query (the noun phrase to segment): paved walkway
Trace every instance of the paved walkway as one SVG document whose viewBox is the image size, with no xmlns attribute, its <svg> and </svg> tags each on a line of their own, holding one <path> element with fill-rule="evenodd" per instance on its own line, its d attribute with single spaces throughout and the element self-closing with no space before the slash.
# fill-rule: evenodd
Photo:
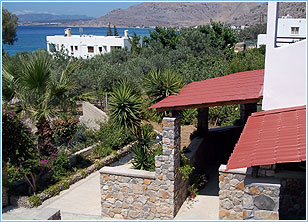
<svg viewBox="0 0 308 222">
<path fill-rule="evenodd" d="M 99 173 L 98 171 L 81 180 L 74 184 L 67 190 L 62 191 L 59 195 L 45 201 L 42 205 L 37 208 L 30 209 L 24 208 L 19 208 L 10 210 L 8 209 L 4 209 L 3 220 L 30 220 L 36 216 L 42 208 L 51 208 L 60 209 L 62 220 L 113 220 L 109 218 L 102 218 L 101 216 L 100 190 L 99 179 Z M 218 220 L 218 196 L 207 192 L 216 186 L 216 180 L 212 180 L 198 196 L 194 200 L 185 202 L 176 216 L 175 220 Z M 122 159 L 120 164 L 126 163 L 131 158 L 127 157 Z M 114 165 L 119 165 L 119 163 L 115 163 Z"/>
</svg>

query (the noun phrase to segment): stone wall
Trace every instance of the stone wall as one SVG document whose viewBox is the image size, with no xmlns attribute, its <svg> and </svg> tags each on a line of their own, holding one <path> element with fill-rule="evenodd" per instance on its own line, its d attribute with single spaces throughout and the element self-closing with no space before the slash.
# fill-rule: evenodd
<svg viewBox="0 0 308 222">
<path fill-rule="evenodd" d="M 110 168 L 105 167 L 100 170 L 101 176 L 101 194 L 102 216 L 120 219 L 173 219 L 176 214 L 187 197 L 187 191 L 188 181 L 183 181 L 182 176 L 179 170 L 180 164 L 180 117 L 171 118 L 167 117 L 162 120 L 163 130 L 163 155 L 155 157 L 155 172 L 150 172 L 138 170 L 128 169 L 122 166 Z"/>
<path fill-rule="evenodd" d="M 225 169 L 225 165 L 222 165 L 219 170 L 219 198 L 220 204 L 219 209 L 219 220 L 231 220 L 254 219 L 264 220 L 269 219 L 279 219 L 278 213 L 279 207 L 280 180 L 276 178 L 268 178 L 264 177 L 260 178 L 255 178 L 251 177 L 252 172 L 252 168 L 245 168 L 226 171 Z"/>
<path fill-rule="evenodd" d="M 289 175 L 286 175 L 286 173 L 280 173 L 279 177 L 282 177 L 281 182 L 281 189 L 279 205 L 279 215 L 280 219 L 289 220 L 306 220 L 306 200 L 306 172 L 289 172 Z"/>
<path fill-rule="evenodd" d="M 81 123 L 83 123 L 88 127 L 96 129 L 99 129 L 99 122 L 106 122 L 108 119 L 108 117 L 106 113 L 88 102 L 83 102 L 82 106 L 83 114 L 79 119 Z"/>
<path fill-rule="evenodd" d="M 100 170 L 101 196 L 102 212 L 102 217 L 109 217 L 117 219 L 152 219 L 162 216 L 165 209 L 158 197 L 164 198 L 168 198 L 168 193 L 162 191 L 158 192 L 159 183 L 155 180 L 155 172 L 150 172 L 130 169 L 115 167 L 105 167 Z"/>
</svg>

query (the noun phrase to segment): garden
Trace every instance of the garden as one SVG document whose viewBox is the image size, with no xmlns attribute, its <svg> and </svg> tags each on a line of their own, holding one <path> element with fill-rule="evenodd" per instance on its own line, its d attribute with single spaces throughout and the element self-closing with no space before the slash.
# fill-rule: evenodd
<svg viewBox="0 0 308 222">
<path fill-rule="evenodd" d="M 2 133 L 3 143 L 3 168 L 7 170 L 4 186 L 8 189 L 10 195 L 27 195 L 33 206 L 39 206 L 44 195 L 50 197 L 58 194 L 61 190 L 66 189 L 73 183 L 104 165 L 107 158 L 119 159 L 125 152 L 121 150 L 129 144 L 134 144 L 132 149 L 133 157 L 132 164 L 135 169 L 154 170 L 154 157 L 162 152 L 161 144 L 153 145 L 155 134 L 151 125 L 144 123 L 148 120 L 159 123 L 167 113 L 146 109 L 151 105 L 169 96 L 177 93 L 188 83 L 247 70 L 260 69 L 264 67 L 264 49 L 256 49 L 235 53 L 233 49 L 239 35 L 227 25 L 213 22 L 212 24 L 195 28 L 176 29 L 158 27 L 147 37 L 143 37 L 143 44 L 138 41 L 142 38 L 134 34 L 131 39 L 132 51 L 124 49 L 115 50 L 108 54 L 97 56 L 91 59 L 83 60 L 70 57 L 61 52 L 50 55 L 44 50 L 38 50 L 32 53 L 24 52 L 13 56 L 3 55 L 2 77 L 3 81 Z M 100 130 L 88 128 L 79 122 L 78 105 L 81 101 L 95 101 L 100 100 L 108 94 L 108 122 L 100 124 Z M 230 125 L 239 117 L 239 106 L 229 106 L 209 108 L 210 127 Z M 182 124 L 195 125 L 197 121 L 197 109 L 181 111 Z M 95 147 L 90 155 L 73 155 L 78 151 L 90 146 Z M 183 164 L 183 175 L 190 174 L 194 170 Z"/>
</svg>

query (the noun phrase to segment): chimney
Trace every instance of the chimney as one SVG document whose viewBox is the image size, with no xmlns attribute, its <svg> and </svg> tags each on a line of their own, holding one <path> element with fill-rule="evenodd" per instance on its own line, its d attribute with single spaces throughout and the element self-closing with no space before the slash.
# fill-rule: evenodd
<svg viewBox="0 0 308 222">
<path fill-rule="evenodd" d="M 128 30 L 124 30 L 124 37 L 128 37 Z"/>
<path fill-rule="evenodd" d="M 65 28 L 65 37 L 71 37 L 71 28 L 67 28 L 66 30 Z"/>
</svg>

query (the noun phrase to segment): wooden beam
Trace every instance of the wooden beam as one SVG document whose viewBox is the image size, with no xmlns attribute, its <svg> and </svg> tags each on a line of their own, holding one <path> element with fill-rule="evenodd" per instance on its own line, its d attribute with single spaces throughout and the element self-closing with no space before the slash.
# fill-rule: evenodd
<svg viewBox="0 0 308 222">
<path fill-rule="evenodd" d="M 197 104 L 188 105 L 184 106 L 168 107 L 155 108 L 157 109 L 155 110 L 159 112 L 164 111 L 171 111 L 188 109 L 199 108 L 205 108 L 217 106 L 231 105 L 238 104 L 242 104 L 255 103 L 259 102 L 261 98 L 256 99 L 238 100 L 227 101 L 211 103 Z"/>
</svg>

